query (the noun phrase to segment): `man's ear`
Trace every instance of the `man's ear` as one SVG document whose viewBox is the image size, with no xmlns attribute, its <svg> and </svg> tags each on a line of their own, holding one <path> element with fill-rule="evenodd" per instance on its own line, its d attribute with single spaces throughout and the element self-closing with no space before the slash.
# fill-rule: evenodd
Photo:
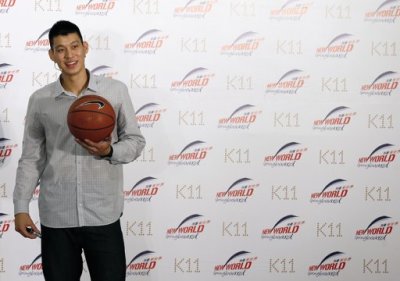
<svg viewBox="0 0 400 281">
<path fill-rule="evenodd" d="M 52 49 L 49 49 L 48 52 L 49 57 L 54 63 L 54 53 Z"/>
<path fill-rule="evenodd" d="M 89 45 L 87 41 L 85 41 L 84 40 L 83 45 L 85 51 L 85 55 L 88 53 L 89 49 Z"/>
</svg>

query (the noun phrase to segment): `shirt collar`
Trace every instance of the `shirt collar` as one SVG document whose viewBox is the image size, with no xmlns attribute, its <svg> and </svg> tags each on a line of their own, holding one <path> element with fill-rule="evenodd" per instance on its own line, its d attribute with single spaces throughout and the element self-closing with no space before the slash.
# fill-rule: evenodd
<svg viewBox="0 0 400 281">
<path fill-rule="evenodd" d="M 84 90 L 86 91 L 98 92 L 98 77 L 94 75 L 91 74 L 89 70 L 86 69 L 89 79 L 89 81 L 87 89 Z M 60 73 L 59 77 L 56 82 L 55 87 L 55 98 L 56 98 L 64 94 L 64 95 L 68 95 L 64 89 L 61 83 L 61 75 Z"/>
</svg>

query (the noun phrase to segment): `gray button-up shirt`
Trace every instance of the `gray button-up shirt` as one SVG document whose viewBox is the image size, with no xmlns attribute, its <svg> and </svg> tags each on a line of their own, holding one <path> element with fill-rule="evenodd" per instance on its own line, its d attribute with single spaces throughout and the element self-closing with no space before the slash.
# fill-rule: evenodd
<svg viewBox="0 0 400 281">
<path fill-rule="evenodd" d="M 44 225 L 53 228 L 104 225 L 116 221 L 120 216 L 123 210 L 123 168 L 121 164 L 128 163 L 136 159 L 140 154 L 145 145 L 145 141 L 138 127 L 133 106 L 126 85 L 119 81 L 113 79 L 90 75 L 88 87 L 81 95 L 96 94 L 106 98 L 112 105 L 117 116 L 116 125 L 112 133 L 113 156 L 109 158 L 102 158 L 91 156 L 86 150 L 76 143 L 68 128 L 66 120 L 69 107 L 77 97 L 71 93 L 66 92 L 58 80 L 36 91 L 29 100 L 24 133 L 22 154 L 18 164 L 15 189 L 13 195 L 15 214 L 23 212 L 29 213 L 29 203 L 35 188 L 40 180 L 39 210 L 40 222 Z"/>
</svg>

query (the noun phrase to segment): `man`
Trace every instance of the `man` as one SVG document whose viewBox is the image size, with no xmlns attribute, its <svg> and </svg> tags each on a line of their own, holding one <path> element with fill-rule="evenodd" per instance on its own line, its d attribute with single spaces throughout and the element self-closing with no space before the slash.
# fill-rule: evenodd
<svg viewBox="0 0 400 281">
<path fill-rule="evenodd" d="M 79 27 L 68 21 L 57 21 L 49 31 L 50 49 L 48 53 L 51 60 L 57 65 L 61 72 L 58 80 L 36 91 L 29 99 L 24 134 L 22 154 L 18 164 L 14 194 L 15 230 L 25 237 L 32 239 L 41 234 L 42 263 L 45 281 L 72 281 L 79 280 L 82 272 L 82 262 L 81 253 L 84 252 L 91 279 L 98 281 L 120 281 L 125 280 L 126 263 L 123 237 L 119 220 L 123 210 L 123 183 L 122 164 L 131 162 L 139 156 L 145 144 L 145 140 L 138 128 L 134 110 L 126 85 L 116 80 L 92 75 L 85 67 L 85 57 L 89 50 L 88 43 L 84 42 Z M 110 137 L 96 143 L 89 140 L 77 140 L 70 134 L 66 121 L 68 109 L 72 102 L 81 96 L 91 94 L 99 95 L 107 99 L 112 105 L 116 113 L 116 126 Z M 29 214 L 29 204 L 34 190 L 40 181 L 39 212 L 41 231 L 33 222 Z"/>
</svg>

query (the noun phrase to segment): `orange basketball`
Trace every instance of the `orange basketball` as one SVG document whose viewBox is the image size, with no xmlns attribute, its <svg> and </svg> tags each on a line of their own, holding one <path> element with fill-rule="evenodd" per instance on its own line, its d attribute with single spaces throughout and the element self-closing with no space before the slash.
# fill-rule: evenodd
<svg viewBox="0 0 400 281">
<path fill-rule="evenodd" d="M 103 97 L 96 95 L 86 95 L 79 98 L 71 104 L 67 116 L 67 124 L 72 135 L 81 140 L 88 139 L 97 142 L 103 140 L 110 135 L 114 128 L 116 119 L 114 110 L 111 104 Z"/>
</svg>

